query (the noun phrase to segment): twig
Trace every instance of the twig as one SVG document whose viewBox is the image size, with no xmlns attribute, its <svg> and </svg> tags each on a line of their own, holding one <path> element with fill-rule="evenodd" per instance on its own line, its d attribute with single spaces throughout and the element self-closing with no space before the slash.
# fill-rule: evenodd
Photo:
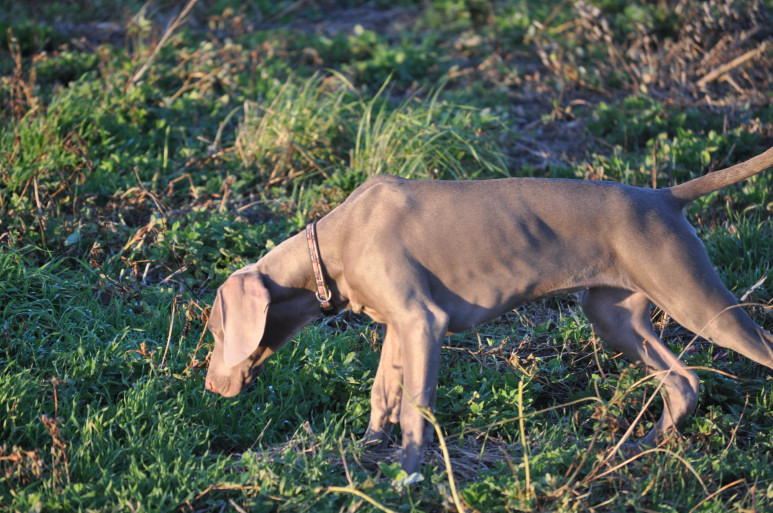
<svg viewBox="0 0 773 513">
<path fill-rule="evenodd" d="M 464 513 L 465 509 L 462 504 L 456 485 L 448 449 L 442 432 L 439 424 L 430 409 L 420 407 L 414 403 L 414 406 L 420 411 L 422 415 L 433 427 L 438 437 L 439 446 L 443 456 L 448 476 L 449 485 L 454 503 L 458 513 Z"/>
<path fill-rule="evenodd" d="M 532 496 L 529 459 L 529 447 L 526 440 L 523 409 L 523 380 L 521 379 L 518 384 L 518 391 L 517 402 L 519 418 L 519 424 L 520 438 L 523 451 L 523 455 L 525 468 L 526 488 L 526 495 L 529 500 Z"/>
<path fill-rule="evenodd" d="M 298 0 L 280 12 L 272 16 L 265 21 L 266 24 L 271 23 L 293 12 L 303 6 L 306 0 Z"/>
<path fill-rule="evenodd" d="M 183 272 L 187 271 L 187 267 L 188 266 L 184 265 L 183 266 L 173 272 L 168 276 L 161 281 L 160 284 L 163 284 L 167 282 L 175 276 Z"/>
<path fill-rule="evenodd" d="M 767 42 L 763 41 L 757 48 L 749 51 L 727 63 L 711 71 L 697 82 L 697 86 L 700 88 L 704 88 L 709 83 L 716 80 L 729 71 L 743 64 L 747 61 L 754 58 L 766 50 L 767 46 Z"/>
<path fill-rule="evenodd" d="M 387 513 L 396 513 L 395 511 L 381 504 L 367 495 L 361 491 L 351 487 L 331 486 L 327 488 L 326 493 L 348 493 L 356 496 L 364 500 L 372 505 L 378 509 Z"/>
<path fill-rule="evenodd" d="M 139 174 L 139 170 L 138 166 L 134 166 L 133 170 L 141 191 L 151 198 L 157 209 L 160 215 L 165 215 L 166 209 L 159 199 L 155 194 L 147 190 L 147 189 L 143 184 L 140 178 Z"/>
<path fill-rule="evenodd" d="M 229 499 L 229 502 L 234 509 L 239 513 L 247 513 L 247 511 L 234 502 L 232 499 Z"/>
<path fill-rule="evenodd" d="M 198 343 L 191 357 L 191 361 L 186 370 L 192 369 L 200 363 L 196 359 L 197 354 L 202 345 L 204 337 L 208 334 L 209 314 L 205 314 L 206 318 L 204 324 Z M 265 431 L 267 425 L 263 427 Z M 272 422 L 270 418 L 268 423 Z M 202 309 L 203 313 L 205 311 Z"/>
<path fill-rule="evenodd" d="M 633 432 L 636 426 L 647 410 L 654 399 L 658 396 L 658 392 L 665 386 L 665 381 L 673 371 L 673 366 L 668 369 L 663 371 L 659 371 L 648 375 L 632 385 L 623 394 L 635 388 L 640 384 L 660 374 L 665 374 L 663 380 L 658 383 L 652 395 L 644 403 L 639 412 L 615 446 L 608 452 L 604 458 L 600 460 L 585 478 L 582 482 L 588 483 L 599 477 L 599 472 L 604 465 L 616 454 Z M 602 475 L 606 475 L 605 471 Z"/>
<path fill-rule="evenodd" d="M 59 380 L 55 377 L 51 379 L 52 387 L 53 387 L 54 405 L 55 409 L 54 414 L 54 418 L 58 418 L 58 402 L 57 385 L 60 383 Z"/>
<path fill-rule="evenodd" d="M 34 197 L 38 213 L 39 216 L 43 216 L 43 211 L 39 195 L 38 184 L 38 178 L 39 177 L 35 176 L 32 181 L 33 185 Z"/>
<path fill-rule="evenodd" d="M 65 475 L 68 486 L 71 482 L 70 477 L 68 460 L 66 452 L 67 445 L 60 437 L 59 423 L 60 419 L 58 418 L 51 418 L 44 414 L 40 418 L 40 419 L 47 429 L 52 439 L 51 456 L 52 454 L 52 467 L 55 478 L 58 482 L 56 471 L 56 452 L 55 448 L 59 448 L 65 469 Z"/>
<path fill-rule="evenodd" d="M 170 345 L 173 329 L 175 316 L 177 305 L 177 301 L 180 296 L 175 296 L 172 307 L 170 323 L 169 327 L 168 336 L 165 348 L 160 365 L 161 369 L 164 366 L 168 350 Z"/>
<path fill-rule="evenodd" d="M 226 179 L 223 183 L 221 189 L 223 191 L 221 201 L 217 212 L 225 212 L 227 204 L 228 197 L 230 193 L 232 184 L 235 182 L 236 178 L 234 175 L 228 175 Z"/>
<path fill-rule="evenodd" d="M 171 35 L 183 22 L 185 17 L 198 0 L 190 0 L 179 15 L 175 17 L 175 18 L 169 26 L 151 54 L 140 69 L 135 74 L 127 85 L 131 85 L 137 82 L 145 73 L 160 50 L 166 43 Z"/>
<path fill-rule="evenodd" d="M 607 381 L 607 377 L 602 367 L 598 356 L 599 348 L 597 344 L 597 340 L 594 336 L 590 336 L 590 341 L 593 347 L 593 354 L 596 365 L 603 380 Z M 575 311 L 571 311 L 571 315 L 575 321 L 579 326 L 580 322 L 577 316 Z"/>
<path fill-rule="evenodd" d="M 344 467 L 345 475 L 350 487 L 354 486 L 345 456 L 345 453 L 343 447 L 342 438 L 339 438 L 338 442 L 339 444 L 339 451 L 341 455 L 342 462 Z"/>
<path fill-rule="evenodd" d="M 767 275 L 764 275 L 761 279 L 746 291 L 741 298 L 739 302 L 744 303 L 748 298 L 751 294 L 754 291 L 763 285 L 767 278 Z"/>
<path fill-rule="evenodd" d="M 642 451 L 634 456 L 629 458 L 617 465 L 595 476 L 594 479 L 599 479 L 615 471 L 644 456 L 645 454 L 659 452 L 667 454 L 677 459 L 695 476 L 698 482 L 706 494 L 709 491 L 698 473 L 690 463 L 686 459 L 672 451 L 662 448 L 657 447 Z"/>
<path fill-rule="evenodd" d="M 552 411 L 570 407 L 579 404 L 589 402 L 595 402 L 603 404 L 603 401 L 598 397 L 585 397 L 568 402 L 556 405 L 532 412 L 516 417 L 494 422 L 484 426 L 478 427 L 469 427 L 464 430 L 462 434 L 473 433 L 478 433 L 484 430 L 490 430 L 513 422 L 520 421 L 521 418 L 529 418 L 542 415 L 543 414 Z"/>
<path fill-rule="evenodd" d="M 745 402 L 744 407 L 739 417 L 738 421 L 734 427 L 732 431 L 730 439 L 726 447 L 720 456 L 720 459 L 723 459 L 735 440 L 736 435 L 741 423 L 743 416 L 748 405 L 749 395 L 747 394 L 745 398 Z"/>
<path fill-rule="evenodd" d="M 710 500 L 717 495 L 727 489 L 741 483 L 745 483 L 745 479 L 742 478 L 727 484 L 723 486 L 703 499 L 691 509 L 689 513 L 692 513 L 698 509 L 702 505 L 706 502 Z"/>
<path fill-rule="evenodd" d="M 634 429 L 660 390 L 664 387 L 669 376 L 674 372 L 675 366 L 670 366 L 669 368 L 655 372 L 649 374 L 632 385 L 628 387 L 625 393 L 634 389 L 644 382 L 656 377 L 663 375 L 651 396 L 644 403 L 638 414 L 620 440 L 604 458 L 597 463 L 595 467 L 584 480 L 585 484 L 598 477 L 602 466 L 606 464 L 631 435 Z M 724 313 L 734 308 L 739 308 L 741 304 L 735 304 L 725 308 L 708 321 L 702 329 L 698 331 L 692 339 L 677 356 L 677 361 L 695 344 L 700 334 L 704 332 L 706 328 Z M 605 475 L 610 471 L 606 471 L 600 475 Z M 687 367 L 689 369 L 702 367 Z M 721 371 L 715 371 L 721 373 Z"/>
</svg>

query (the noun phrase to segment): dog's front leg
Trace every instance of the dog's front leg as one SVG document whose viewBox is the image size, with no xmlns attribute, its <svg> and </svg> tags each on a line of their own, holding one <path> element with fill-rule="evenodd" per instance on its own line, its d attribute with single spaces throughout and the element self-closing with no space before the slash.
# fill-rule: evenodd
<svg viewBox="0 0 773 513">
<path fill-rule="evenodd" d="M 403 376 L 403 371 L 400 342 L 394 329 L 387 328 L 382 347 L 380 360 L 371 393 L 371 411 L 369 425 L 363 441 L 367 444 L 373 444 L 377 446 L 385 446 L 388 441 L 393 425 L 399 422 L 402 398 Z"/>
<path fill-rule="evenodd" d="M 425 419 L 420 409 L 434 409 L 441 346 L 448 324 L 448 315 L 434 304 L 415 304 L 413 308 L 403 313 L 398 324 L 391 324 L 388 329 L 394 328 L 399 339 L 402 356 L 404 384 L 400 416 L 400 424 L 403 436 L 401 463 L 403 470 L 410 474 L 418 471 L 422 460 L 422 450 L 425 444 L 432 439 L 432 427 Z"/>
</svg>

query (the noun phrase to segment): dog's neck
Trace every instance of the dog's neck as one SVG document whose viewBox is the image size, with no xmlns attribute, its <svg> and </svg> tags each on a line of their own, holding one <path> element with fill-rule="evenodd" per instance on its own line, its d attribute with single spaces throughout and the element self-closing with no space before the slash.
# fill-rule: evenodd
<svg viewBox="0 0 773 513">
<path fill-rule="evenodd" d="M 316 298 L 317 288 L 305 233 L 301 232 L 283 242 L 256 263 L 255 268 L 261 274 L 264 284 L 268 288 L 272 306 L 277 306 L 287 300 L 292 302 L 297 315 L 305 319 L 309 316 L 313 317 L 321 313 L 320 306 Z M 322 234 L 319 238 L 319 246 L 323 270 L 326 281 L 333 294 L 333 304 L 339 309 L 344 308 L 349 301 L 341 295 L 337 283 L 342 274 L 342 268 L 338 255 L 340 249 L 325 243 L 325 238 Z M 299 301 L 298 289 L 303 289 L 302 300 Z"/>
</svg>

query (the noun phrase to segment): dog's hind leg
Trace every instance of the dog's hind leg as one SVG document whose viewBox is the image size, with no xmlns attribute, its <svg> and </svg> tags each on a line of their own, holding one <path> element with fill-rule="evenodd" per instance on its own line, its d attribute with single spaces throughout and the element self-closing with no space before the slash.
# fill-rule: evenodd
<svg viewBox="0 0 773 513">
<path fill-rule="evenodd" d="M 664 411 L 656 425 L 648 435 L 639 442 L 645 445 L 654 446 L 662 435 L 675 428 L 690 415 L 697 405 L 699 382 L 697 376 L 680 361 L 661 341 L 656 334 L 650 320 L 651 301 L 643 294 L 622 289 L 600 287 L 590 289 L 584 292 L 581 299 L 582 308 L 590 321 L 595 331 L 608 346 L 620 351 L 636 362 L 643 363 L 649 373 L 663 382 Z"/>
<path fill-rule="evenodd" d="M 686 328 L 717 345 L 739 353 L 764 366 L 773 369 L 773 336 L 755 323 L 737 302 L 735 298 L 722 284 L 719 277 L 715 275 L 714 279 L 707 279 L 696 284 L 688 298 L 683 298 L 672 302 L 668 299 L 658 303 L 674 320 Z"/>
<path fill-rule="evenodd" d="M 641 249 L 626 254 L 626 268 L 636 270 L 635 278 L 636 287 L 641 290 L 656 304 L 670 315 L 675 321 L 696 334 L 716 344 L 737 352 L 758 363 L 773 369 L 773 335 L 760 328 L 738 304 L 736 298 L 724 285 L 711 263 L 703 245 L 687 222 L 683 221 L 680 226 L 674 226 L 672 232 L 656 234 L 658 238 L 647 241 L 648 252 Z"/>
</svg>

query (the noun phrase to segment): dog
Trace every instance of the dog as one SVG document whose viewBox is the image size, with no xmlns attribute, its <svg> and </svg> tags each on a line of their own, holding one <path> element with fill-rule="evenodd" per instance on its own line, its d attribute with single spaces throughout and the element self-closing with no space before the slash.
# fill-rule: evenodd
<svg viewBox="0 0 773 513">
<path fill-rule="evenodd" d="M 261 374 L 265 361 L 319 314 L 347 310 L 363 313 L 387 327 L 371 397 L 371 415 L 364 441 L 378 445 L 387 443 L 393 425 L 399 423 L 402 433 L 401 467 L 410 474 L 419 470 L 423 446 L 433 435 L 419 408 L 434 407 L 442 341 L 447 334 L 465 331 L 529 301 L 557 294 L 580 292 L 580 305 L 601 341 L 643 365 L 663 383 L 664 412 L 652 430 L 640 443 L 651 447 L 688 417 L 698 402 L 699 379 L 660 341 L 649 319 L 653 302 L 684 327 L 716 344 L 740 353 L 766 367 L 773 368 L 773 336 L 753 322 L 720 280 L 683 209 L 691 201 L 772 167 L 773 148 L 745 162 L 666 189 L 645 189 L 609 182 L 563 179 L 513 178 L 473 181 L 415 181 L 389 176 L 372 177 L 317 223 L 280 244 L 258 261 L 233 273 L 218 289 L 208 324 L 215 341 L 208 365 L 205 388 L 230 398 Z"/>
</svg>

